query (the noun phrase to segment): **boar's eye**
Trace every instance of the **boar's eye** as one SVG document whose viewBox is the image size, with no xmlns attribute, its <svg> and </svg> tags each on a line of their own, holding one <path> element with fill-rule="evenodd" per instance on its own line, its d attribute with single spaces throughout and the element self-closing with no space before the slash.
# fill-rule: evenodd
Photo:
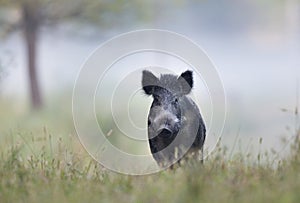
<svg viewBox="0 0 300 203">
<path fill-rule="evenodd" d="M 178 100 L 179 99 L 175 98 L 172 103 L 174 104 L 172 105 L 177 105 L 178 104 Z"/>
<path fill-rule="evenodd" d="M 152 120 L 148 119 L 148 126 L 151 125 L 151 121 Z"/>
<path fill-rule="evenodd" d="M 160 101 L 160 97 L 157 95 L 153 95 L 154 101 L 156 103 L 158 103 Z"/>
</svg>

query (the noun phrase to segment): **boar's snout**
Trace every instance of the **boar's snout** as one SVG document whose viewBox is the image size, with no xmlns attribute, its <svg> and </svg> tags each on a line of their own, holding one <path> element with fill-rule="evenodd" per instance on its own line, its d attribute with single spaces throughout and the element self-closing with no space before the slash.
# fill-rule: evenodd
<svg viewBox="0 0 300 203">
<path fill-rule="evenodd" d="M 168 137 L 175 136 L 178 132 L 180 128 L 180 121 L 177 117 L 177 116 L 173 114 L 173 113 L 163 109 L 162 107 L 157 107 L 153 109 L 151 117 L 148 119 L 153 122 L 150 122 L 148 123 L 153 131 L 152 130 L 153 133 L 151 137 L 159 136 L 164 137 Z"/>
<path fill-rule="evenodd" d="M 179 129 L 179 119 L 172 115 L 172 116 L 169 117 L 171 118 L 166 118 L 162 121 L 159 122 L 160 124 L 157 129 L 157 133 L 161 133 L 159 132 L 164 129 L 169 131 L 173 134 L 177 133 Z"/>
<path fill-rule="evenodd" d="M 157 136 L 164 137 L 168 138 L 172 136 L 173 132 L 170 128 L 166 127 L 165 127 L 158 129 L 157 133 L 159 135 Z"/>
</svg>

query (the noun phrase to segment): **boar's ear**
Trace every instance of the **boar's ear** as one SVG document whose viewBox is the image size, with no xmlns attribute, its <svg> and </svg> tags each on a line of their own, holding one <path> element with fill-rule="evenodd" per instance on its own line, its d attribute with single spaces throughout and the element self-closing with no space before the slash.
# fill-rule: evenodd
<svg viewBox="0 0 300 203">
<path fill-rule="evenodd" d="M 179 82 L 181 88 L 182 94 L 185 94 L 183 95 L 190 93 L 191 90 L 193 86 L 193 75 L 192 71 L 188 70 L 184 72 L 178 77 L 178 84 Z"/>
<path fill-rule="evenodd" d="M 142 74 L 142 84 L 143 90 L 144 90 L 146 94 L 150 95 L 153 94 L 154 89 L 155 85 L 156 87 L 158 83 L 158 78 L 152 73 L 150 71 L 144 70 Z"/>
</svg>

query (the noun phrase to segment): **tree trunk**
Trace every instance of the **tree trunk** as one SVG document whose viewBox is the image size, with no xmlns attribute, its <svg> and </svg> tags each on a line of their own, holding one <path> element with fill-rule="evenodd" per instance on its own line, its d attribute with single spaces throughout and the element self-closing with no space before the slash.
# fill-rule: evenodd
<svg viewBox="0 0 300 203">
<path fill-rule="evenodd" d="M 39 20 L 38 18 L 36 9 L 31 6 L 33 5 L 28 5 L 24 4 L 22 7 L 23 13 L 23 29 L 26 48 L 27 54 L 27 58 L 28 74 L 30 90 L 31 100 L 31 104 L 33 109 L 39 109 L 42 105 L 42 101 L 38 79 L 37 73 L 36 62 L 37 45 Z"/>
</svg>

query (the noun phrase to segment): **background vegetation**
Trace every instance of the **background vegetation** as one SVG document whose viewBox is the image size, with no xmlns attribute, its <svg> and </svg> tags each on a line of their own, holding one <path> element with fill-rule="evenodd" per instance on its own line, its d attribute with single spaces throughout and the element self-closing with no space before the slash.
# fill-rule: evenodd
<svg viewBox="0 0 300 203">
<path fill-rule="evenodd" d="M 194 161 L 185 162 L 182 167 L 171 170 L 162 171 L 156 174 L 144 176 L 129 176 L 115 173 L 108 171 L 92 159 L 81 146 L 71 126 L 73 122 L 63 117 L 58 118 L 48 109 L 38 115 L 28 115 L 17 121 L 19 126 L 1 136 L 0 159 L 0 202 L 100 202 L 209 202 L 298 202 L 300 198 L 299 192 L 300 186 L 300 178 L 299 174 L 300 166 L 299 143 L 300 129 L 294 134 L 289 146 L 289 154 L 283 159 L 278 159 L 279 152 L 272 151 L 268 152 L 260 151 L 256 153 L 248 153 L 238 152 L 232 153 L 232 149 L 223 145 L 221 140 L 213 154 L 206 159 L 204 165 Z M 46 124 L 35 125 L 41 120 L 36 120 L 36 116 L 48 118 L 52 116 L 56 118 Z M 6 122 L 10 122 L 10 113 L 1 108 L 1 120 L 5 116 Z M 259 146 L 265 140 L 261 139 L 254 143 Z M 40 126 L 36 128 L 32 126 Z"/>
<path fill-rule="evenodd" d="M 207 1 L 135 1 L 51 0 L 0 0 L 0 174 L 0 202 L 167 202 L 300 202 L 300 160 L 299 149 L 300 145 L 299 96 L 299 86 L 300 20 L 300 4 L 299 0 L 273 1 L 240 1 L 230 0 L 223 3 L 217 0 Z M 146 176 L 128 176 L 110 172 L 91 159 L 79 142 L 73 124 L 71 108 L 72 88 L 78 72 L 87 55 L 101 43 L 118 34 L 133 30 L 147 28 L 167 29 L 187 36 L 202 45 L 217 66 L 224 83 L 228 101 L 227 119 L 222 138 L 213 153 L 205 161 L 204 165 L 191 161 L 178 168 Z M 102 121 L 107 129 L 114 125 L 110 119 Z"/>
</svg>

